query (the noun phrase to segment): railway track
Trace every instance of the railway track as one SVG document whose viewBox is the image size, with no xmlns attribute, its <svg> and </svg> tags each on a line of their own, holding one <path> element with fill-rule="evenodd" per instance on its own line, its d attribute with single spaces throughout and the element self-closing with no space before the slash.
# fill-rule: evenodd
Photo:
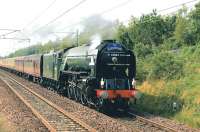
<svg viewBox="0 0 200 132">
<path fill-rule="evenodd" d="M 139 120 L 145 123 L 148 123 L 153 126 L 158 128 L 158 130 L 162 130 L 172 132 L 176 132 L 178 131 L 170 127 L 164 125 L 160 123 L 155 122 L 143 117 L 133 113 L 134 112 L 129 112 L 127 113 L 133 116 Z"/>
<path fill-rule="evenodd" d="M 131 126 L 136 128 L 142 131 L 152 132 L 156 131 L 163 132 L 175 132 L 179 131 L 175 129 L 165 125 L 151 120 L 146 118 L 143 116 L 141 116 L 135 112 L 131 110 L 130 110 L 126 112 L 122 111 L 124 110 L 118 109 L 118 111 L 123 112 L 125 116 L 126 117 L 118 118 L 117 116 L 117 120 L 118 120 L 123 123 L 129 125 L 127 126 L 131 125 Z M 122 115 L 121 113 L 120 115 Z"/>
<path fill-rule="evenodd" d="M 3 81 L 24 103 L 28 108 L 30 108 L 34 115 L 46 126 L 48 130 L 52 132 L 63 131 L 70 131 L 91 132 L 95 132 L 96 130 L 91 127 L 72 115 L 53 103 L 49 101 L 43 97 L 31 90 L 27 87 L 19 82 L 13 78 L 6 75 L 1 72 L 1 75 L 3 75 L 3 77 L 0 77 Z"/>
<path fill-rule="evenodd" d="M 127 115 L 124 117 L 117 117 L 117 120 L 128 126 L 132 127 L 134 131 L 145 131 L 152 132 L 150 131 L 169 132 L 174 132 L 179 131 L 162 124 L 158 123 L 139 115 L 140 114 L 135 114 L 138 113 L 131 110 L 127 112 L 122 111 L 124 110 L 118 109 L 118 111 L 122 112 L 121 115 L 125 113 Z M 49 121 L 45 119 L 42 120 L 46 120 L 47 121 L 42 121 L 47 128 L 51 131 L 62 131 L 61 128 L 64 132 L 66 128 L 68 132 L 69 131 L 97 131 L 93 129 L 86 125 L 88 127 L 84 128 L 83 129 L 82 125 L 77 125 L 82 127 L 78 128 L 74 127 L 73 128 L 69 127 L 64 128 L 64 129 L 61 127 L 64 125 L 58 125 L 60 128 L 53 126 L 57 126 L 53 123 L 57 121 Z M 29 91 L 29 89 L 25 86 L 19 82 L 5 74 L 0 71 L 0 73 L 5 75 L 3 76 L 6 77 L 2 79 L 7 85 L 11 85 L 8 87 L 14 87 L 14 91 L 16 88 L 21 89 L 22 88 L 17 88 L 19 87 L 23 87 L 22 89 L 24 89 L 28 91 Z M 41 118 L 42 114 L 38 116 L 37 113 L 36 115 L 39 119 Z M 32 95 L 33 92 L 33 94 L 35 93 L 37 97 L 37 93 L 34 92 L 30 90 Z M 76 126 L 72 123 L 70 124 L 73 124 L 69 126 Z M 16 92 L 18 92 L 22 93 L 21 90 L 20 90 Z M 56 117 L 57 119 L 61 117 Z M 60 121 L 63 120 L 62 118 Z M 42 99 L 44 98 L 42 97 L 41 97 Z M 50 104 L 52 103 L 50 102 L 49 102 Z M 74 121 L 77 122 L 79 121 Z M 39 94 L 38 96 L 40 96 Z M 44 100 L 46 100 L 45 98 Z M 58 107 L 57 105 L 56 107 Z M 32 111 L 34 111 L 33 109 Z M 51 109 L 50 111 L 52 111 Z M 63 109 L 62 111 L 64 111 Z M 51 117 L 50 115 L 49 117 Z M 44 116 L 43 118 L 45 118 Z M 66 125 L 67 126 L 67 122 Z M 15 86 L 16 85 L 18 86 Z M 47 101 L 48 103 L 48 100 Z M 45 124 L 46 123 L 48 124 Z M 84 126 L 84 123 L 83 124 Z"/>
</svg>

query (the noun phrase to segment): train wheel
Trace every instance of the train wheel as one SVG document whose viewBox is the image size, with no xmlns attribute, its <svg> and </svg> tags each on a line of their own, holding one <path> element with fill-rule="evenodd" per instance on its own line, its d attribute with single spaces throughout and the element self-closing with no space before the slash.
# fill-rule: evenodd
<svg viewBox="0 0 200 132">
<path fill-rule="evenodd" d="M 70 88 L 68 86 L 67 91 L 67 97 L 70 98 L 71 98 Z"/>
<path fill-rule="evenodd" d="M 91 108 L 93 107 L 92 103 L 92 99 L 88 97 L 86 97 L 87 102 L 87 106 Z"/>
<path fill-rule="evenodd" d="M 78 102 L 82 101 L 81 100 L 81 91 L 80 93 L 79 89 L 76 90 Z"/>
<path fill-rule="evenodd" d="M 49 86 L 46 88 L 49 90 L 51 90 L 51 87 Z"/>
<path fill-rule="evenodd" d="M 80 100 L 81 104 L 86 105 L 87 105 L 87 99 L 85 95 L 86 94 L 81 93 L 80 98 Z"/>
<path fill-rule="evenodd" d="M 61 94 L 62 95 L 68 97 L 67 94 L 67 90 L 65 86 L 62 86 L 60 90 Z"/>
<path fill-rule="evenodd" d="M 104 99 L 100 98 L 98 98 L 96 102 L 96 108 L 98 111 L 102 111 L 103 109 L 104 103 L 105 103 Z"/>
<path fill-rule="evenodd" d="M 43 83 L 42 77 L 39 81 L 39 84 L 42 85 Z"/>
<path fill-rule="evenodd" d="M 77 102 L 78 100 L 77 91 L 75 87 L 73 87 L 73 90 L 74 98 Z"/>
<path fill-rule="evenodd" d="M 61 94 L 62 93 L 60 84 L 58 84 L 54 87 L 56 87 L 56 90 L 58 94 Z"/>
<path fill-rule="evenodd" d="M 74 99 L 74 96 L 73 87 L 68 88 L 70 89 L 70 95 L 71 99 Z"/>
<path fill-rule="evenodd" d="M 128 110 L 130 106 L 129 103 L 129 101 L 125 99 L 123 100 L 122 100 L 116 104 L 115 104 L 117 108 L 122 108 L 120 109 Z"/>
</svg>

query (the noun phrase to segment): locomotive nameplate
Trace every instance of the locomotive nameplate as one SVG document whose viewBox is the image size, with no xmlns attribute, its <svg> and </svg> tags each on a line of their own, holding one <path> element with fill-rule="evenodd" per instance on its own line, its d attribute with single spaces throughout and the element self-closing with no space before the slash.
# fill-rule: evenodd
<svg viewBox="0 0 200 132">
<path fill-rule="evenodd" d="M 121 57 L 126 56 L 130 56 L 130 54 L 126 54 L 114 53 L 107 53 L 107 56 L 116 57 L 121 56 L 119 57 L 123 56 Z"/>
</svg>

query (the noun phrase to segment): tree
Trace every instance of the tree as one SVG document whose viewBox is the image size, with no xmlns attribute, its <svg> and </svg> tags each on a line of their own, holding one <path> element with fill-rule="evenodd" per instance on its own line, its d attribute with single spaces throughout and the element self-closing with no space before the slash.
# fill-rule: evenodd
<svg viewBox="0 0 200 132">
<path fill-rule="evenodd" d="M 159 15 L 158 16 L 155 10 L 153 10 L 153 12 L 149 14 L 145 15 L 142 15 L 139 20 L 132 19 L 132 21 L 129 26 L 130 38 L 131 36 L 132 42 L 136 43 L 140 43 L 140 42 L 144 44 L 152 45 L 156 45 L 157 46 L 163 42 L 163 37 L 167 31 L 166 32 L 165 22 L 163 18 Z"/>
<path fill-rule="evenodd" d="M 190 24 L 191 25 L 190 28 L 192 31 L 193 38 L 194 38 L 196 43 L 200 41 L 200 2 L 195 5 L 195 9 L 191 11 L 190 15 L 189 13 L 189 18 L 191 19 Z"/>
<path fill-rule="evenodd" d="M 177 15 L 176 23 L 176 27 L 174 32 L 174 36 L 177 42 L 182 43 L 180 44 L 194 45 L 195 43 L 195 38 L 193 28 L 192 29 L 193 25 L 191 23 L 191 19 L 188 19 L 187 7 L 186 9 L 186 7 L 182 7 L 184 8 L 180 9 Z"/>
<path fill-rule="evenodd" d="M 132 49 L 133 49 L 133 45 L 134 46 L 132 41 L 129 35 L 128 28 L 127 28 L 121 23 L 118 27 L 118 31 L 116 35 L 117 38 L 119 42 L 120 42 L 126 46 L 127 48 Z"/>
</svg>

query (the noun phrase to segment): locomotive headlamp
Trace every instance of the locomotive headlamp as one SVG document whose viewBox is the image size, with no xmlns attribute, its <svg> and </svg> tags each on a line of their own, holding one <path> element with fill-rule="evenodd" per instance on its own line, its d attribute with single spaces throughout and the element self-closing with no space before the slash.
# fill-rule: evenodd
<svg viewBox="0 0 200 132">
<path fill-rule="evenodd" d="M 92 55 L 91 58 L 89 65 L 92 66 L 94 66 L 95 65 L 94 58 Z"/>
<path fill-rule="evenodd" d="M 102 77 L 100 83 L 102 90 L 104 87 L 105 82 L 104 81 Z"/>
<path fill-rule="evenodd" d="M 135 88 L 136 84 L 136 81 L 133 77 L 132 83 L 132 87 Z"/>
</svg>

